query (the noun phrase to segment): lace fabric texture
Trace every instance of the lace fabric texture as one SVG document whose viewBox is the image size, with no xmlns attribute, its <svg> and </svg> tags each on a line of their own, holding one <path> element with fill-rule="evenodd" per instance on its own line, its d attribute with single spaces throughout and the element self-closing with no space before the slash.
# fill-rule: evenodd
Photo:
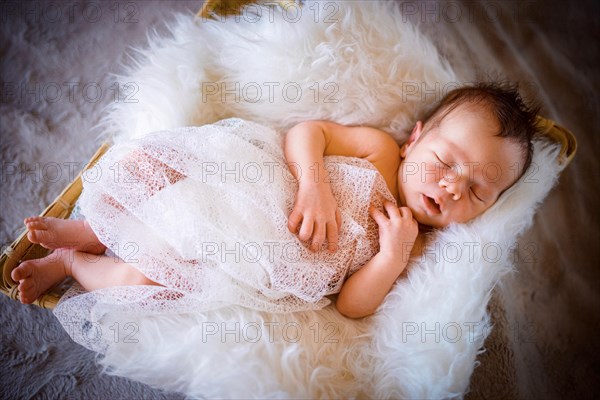
<svg viewBox="0 0 600 400">
<path fill-rule="evenodd" d="M 337 252 L 329 253 L 325 244 L 319 252 L 308 251 L 308 245 L 287 229 L 287 221 L 294 204 L 298 184 L 290 172 L 284 156 L 282 136 L 267 126 L 237 118 L 231 118 L 209 125 L 156 132 L 112 147 L 93 168 L 83 175 L 83 190 L 79 200 L 79 218 L 84 217 L 113 257 L 118 257 L 143 272 L 147 277 L 163 286 L 118 286 L 87 292 L 77 282 L 65 293 L 54 312 L 74 340 L 100 353 L 108 343 L 102 341 L 90 342 L 88 332 L 93 323 L 107 313 L 145 315 L 165 313 L 199 312 L 233 304 L 271 312 L 290 312 L 322 308 L 331 302 L 325 296 L 339 292 L 345 279 L 360 268 L 378 252 L 378 227 L 367 211 L 370 205 L 383 210 L 383 200 L 395 201 L 382 176 L 370 162 L 358 158 L 328 155 L 324 159 L 331 187 L 343 218 Z M 299 171 L 314 177 L 314 171 Z"/>
</svg>

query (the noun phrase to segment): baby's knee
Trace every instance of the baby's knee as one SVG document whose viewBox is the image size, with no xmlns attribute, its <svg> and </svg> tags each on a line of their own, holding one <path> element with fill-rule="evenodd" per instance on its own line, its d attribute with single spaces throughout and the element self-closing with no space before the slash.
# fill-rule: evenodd
<svg viewBox="0 0 600 400">
<path fill-rule="evenodd" d="M 163 286 L 149 278 L 142 272 L 134 266 L 128 265 L 128 270 L 124 279 L 128 284 L 135 285 L 144 285 Z"/>
<path fill-rule="evenodd" d="M 140 285 L 145 285 L 160 286 L 164 286 L 152 280 L 142 273 L 142 277 L 140 281 L 141 282 Z"/>
</svg>

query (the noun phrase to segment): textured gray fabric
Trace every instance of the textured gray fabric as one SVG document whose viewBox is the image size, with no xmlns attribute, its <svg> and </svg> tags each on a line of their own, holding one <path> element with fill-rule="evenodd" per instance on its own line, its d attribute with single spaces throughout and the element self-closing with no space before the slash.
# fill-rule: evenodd
<svg viewBox="0 0 600 400">
<path fill-rule="evenodd" d="M 56 319 L 52 316 L 51 311 L 31 305 L 21 305 L 5 296 L 0 296 L 0 325 L 2 329 L 2 337 L 0 346 L 0 399 L 139 399 L 182 399 L 186 396 L 150 388 L 146 385 L 124 378 L 103 374 L 94 361 L 95 354 L 73 342 Z"/>
</svg>

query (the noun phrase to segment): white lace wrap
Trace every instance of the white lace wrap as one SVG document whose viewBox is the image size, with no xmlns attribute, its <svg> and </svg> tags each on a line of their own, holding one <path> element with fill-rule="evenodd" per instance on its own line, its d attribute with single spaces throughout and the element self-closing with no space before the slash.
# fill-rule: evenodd
<svg viewBox="0 0 600 400">
<path fill-rule="evenodd" d="M 90 346 L 89 338 L 84 338 L 87 326 L 108 312 L 146 314 L 204 311 L 232 304 L 273 312 L 289 312 L 321 308 L 331 302 L 325 296 L 339 292 L 344 280 L 362 266 L 378 252 L 378 226 L 367 212 L 370 205 L 381 209 L 384 198 L 396 203 L 381 175 L 369 161 L 350 157 L 326 156 L 324 160 L 342 217 L 338 251 L 332 254 L 325 249 L 310 253 L 306 243 L 288 231 L 287 220 L 293 206 L 298 185 L 288 169 L 283 152 L 283 137 L 271 128 L 238 118 L 230 118 L 211 125 L 156 132 L 112 147 L 92 169 L 83 176 L 83 191 L 79 201 L 81 212 L 101 241 L 116 256 L 139 269 L 150 279 L 165 286 L 121 286 L 87 292 L 75 282 L 56 307 L 55 314 L 71 334 L 75 341 L 102 352 L 100 344 Z M 140 162 L 134 175 L 125 166 L 128 155 L 141 150 L 147 162 Z M 164 168 L 157 168 L 158 160 L 186 177 L 171 184 Z"/>
</svg>

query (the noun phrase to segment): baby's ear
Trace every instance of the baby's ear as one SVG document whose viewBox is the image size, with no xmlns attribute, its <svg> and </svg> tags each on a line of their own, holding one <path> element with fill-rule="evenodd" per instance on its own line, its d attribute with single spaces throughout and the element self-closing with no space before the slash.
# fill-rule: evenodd
<svg viewBox="0 0 600 400">
<path fill-rule="evenodd" d="M 413 146 L 421 135 L 423 129 L 423 125 L 422 121 L 417 121 L 408 139 L 401 147 L 401 158 L 405 158 L 408 150 Z"/>
</svg>

